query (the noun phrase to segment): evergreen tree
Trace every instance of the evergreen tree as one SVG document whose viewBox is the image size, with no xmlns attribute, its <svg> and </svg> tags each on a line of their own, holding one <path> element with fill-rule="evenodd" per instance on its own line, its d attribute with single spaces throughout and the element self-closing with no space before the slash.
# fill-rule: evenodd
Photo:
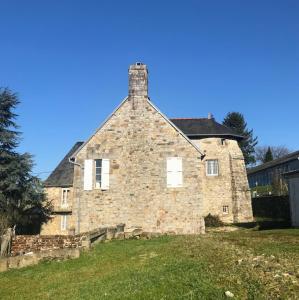
<svg viewBox="0 0 299 300">
<path fill-rule="evenodd" d="M 238 142 L 244 156 L 245 164 L 247 165 L 255 163 L 255 149 L 254 149 L 258 142 L 257 141 L 257 137 L 253 137 L 253 130 L 251 129 L 252 130 L 247 129 L 247 124 L 245 121 L 244 117 L 241 113 L 237 112 L 229 112 L 226 116 L 223 121 L 223 125 L 224 125 L 230 128 L 237 134 L 245 137 L 246 138 Z"/>
<path fill-rule="evenodd" d="M 273 155 L 270 147 L 268 147 L 267 152 L 265 154 L 263 161 L 263 163 L 269 162 L 273 160 Z"/>
<path fill-rule="evenodd" d="M 51 211 L 51 207 L 45 196 L 40 180 L 31 174 L 33 163 L 32 157 L 29 153 L 19 154 L 16 150 L 20 140 L 20 132 L 17 131 L 18 127 L 15 121 L 17 115 L 13 112 L 19 103 L 18 96 L 7 89 L 0 89 L 0 215 L 1 220 L 5 219 L 9 227 L 16 225 L 17 232 L 28 232 L 37 233 L 42 223 L 48 220 Z"/>
</svg>

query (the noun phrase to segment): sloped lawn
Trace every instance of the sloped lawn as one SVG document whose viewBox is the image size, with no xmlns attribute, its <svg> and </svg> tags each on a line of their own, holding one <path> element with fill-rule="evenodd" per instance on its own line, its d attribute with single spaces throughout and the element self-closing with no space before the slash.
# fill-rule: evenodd
<svg viewBox="0 0 299 300">
<path fill-rule="evenodd" d="M 0 299 L 228 299 L 224 292 L 229 291 L 234 294 L 234 299 L 298 299 L 299 291 L 299 229 L 258 231 L 242 229 L 238 231 L 227 233 L 219 232 L 211 233 L 201 236 L 167 236 L 150 240 L 137 240 L 115 241 L 98 245 L 91 251 L 83 254 L 79 259 L 60 262 L 45 262 L 37 266 L 7 272 L 0 274 Z"/>
</svg>

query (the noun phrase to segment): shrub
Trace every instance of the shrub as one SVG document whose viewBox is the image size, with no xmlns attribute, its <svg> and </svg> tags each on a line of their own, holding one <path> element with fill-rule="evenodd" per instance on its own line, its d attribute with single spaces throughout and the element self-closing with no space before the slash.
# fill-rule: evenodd
<svg viewBox="0 0 299 300">
<path fill-rule="evenodd" d="M 215 215 L 211 215 L 210 213 L 204 218 L 205 222 L 205 226 L 208 227 L 220 227 L 224 225 L 224 223 L 220 220 L 219 216 Z"/>
</svg>

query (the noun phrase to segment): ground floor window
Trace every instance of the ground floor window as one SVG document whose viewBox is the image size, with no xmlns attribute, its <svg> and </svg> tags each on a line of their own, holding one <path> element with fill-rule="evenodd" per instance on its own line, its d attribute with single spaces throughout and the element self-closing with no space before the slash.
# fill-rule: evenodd
<svg viewBox="0 0 299 300">
<path fill-rule="evenodd" d="M 66 215 L 61 215 L 61 229 L 62 231 L 67 230 L 68 224 L 68 216 Z"/>
<path fill-rule="evenodd" d="M 223 206 L 223 214 L 228 214 L 229 212 L 229 206 Z"/>
</svg>

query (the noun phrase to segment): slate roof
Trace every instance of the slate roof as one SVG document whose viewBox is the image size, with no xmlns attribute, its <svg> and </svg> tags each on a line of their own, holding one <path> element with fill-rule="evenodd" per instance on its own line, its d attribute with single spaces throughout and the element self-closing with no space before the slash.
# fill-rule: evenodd
<svg viewBox="0 0 299 300">
<path fill-rule="evenodd" d="M 290 161 L 297 160 L 299 159 L 299 151 L 296 151 L 282 157 L 260 165 L 249 169 L 247 170 L 247 174 L 253 174 L 260 171 L 273 167 L 283 164 Z"/>
<path fill-rule="evenodd" d="M 170 119 L 182 132 L 190 138 L 203 137 L 224 137 L 233 138 L 237 140 L 245 139 L 244 137 L 235 133 L 232 129 L 221 124 L 216 122 L 214 118 L 174 118 Z"/>
<path fill-rule="evenodd" d="M 71 186 L 73 183 L 74 166 L 69 161 L 69 157 L 71 157 L 74 152 L 84 143 L 82 142 L 77 142 L 66 155 L 55 169 L 50 175 L 44 182 L 44 186 L 48 187 L 55 186 L 61 187 L 64 186 Z"/>
</svg>

